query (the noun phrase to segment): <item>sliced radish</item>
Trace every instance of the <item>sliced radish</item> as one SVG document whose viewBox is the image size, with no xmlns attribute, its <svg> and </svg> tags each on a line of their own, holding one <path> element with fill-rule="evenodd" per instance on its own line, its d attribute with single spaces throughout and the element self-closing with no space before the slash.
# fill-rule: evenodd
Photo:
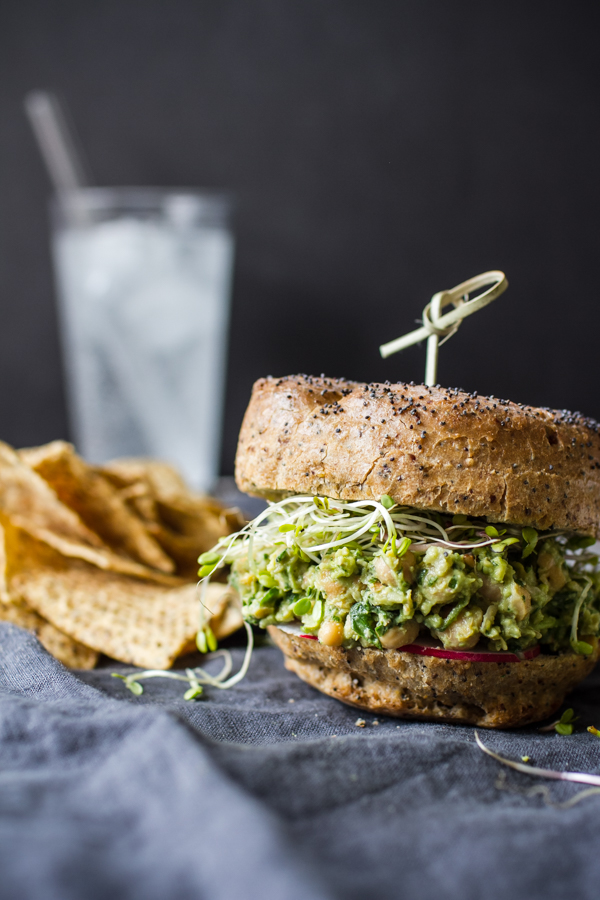
<svg viewBox="0 0 600 900">
<path fill-rule="evenodd" d="M 540 653 L 540 646 L 537 645 L 518 654 L 513 652 L 495 651 L 484 652 L 452 650 L 418 644 L 410 644 L 399 648 L 400 652 L 404 651 L 414 654 L 456 660 L 461 660 L 475 662 L 493 662 L 497 663 L 510 662 L 516 662 L 536 658 Z"/>
<path fill-rule="evenodd" d="M 540 654 L 541 650 L 539 644 L 520 653 L 516 653 L 505 651 L 490 651 L 486 652 L 470 651 L 460 651 L 428 646 L 424 644 L 410 644 L 399 648 L 398 652 L 408 652 L 418 655 L 465 661 L 502 663 L 507 662 L 518 662 L 535 658 Z M 318 640 L 317 636 L 302 633 L 297 636 L 312 640 Z"/>
</svg>

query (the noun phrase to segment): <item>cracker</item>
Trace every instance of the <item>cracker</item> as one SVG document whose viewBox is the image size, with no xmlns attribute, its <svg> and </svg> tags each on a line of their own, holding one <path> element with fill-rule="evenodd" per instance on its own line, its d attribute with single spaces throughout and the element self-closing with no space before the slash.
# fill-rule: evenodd
<svg viewBox="0 0 600 900">
<path fill-rule="evenodd" d="M 133 457 L 127 457 L 113 460 L 103 465 L 99 470 L 112 480 L 119 487 L 129 487 L 143 482 L 154 496 L 164 498 L 181 496 L 189 492 L 189 489 L 178 471 L 168 463 L 158 460 Z"/>
<path fill-rule="evenodd" d="M 103 570 L 130 576 L 168 586 L 180 585 L 183 580 L 179 577 L 165 574 L 124 558 L 107 549 L 99 550 L 65 539 L 45 529 L 34 529 L 28 528 L 21 518 L 14 516 L 12 522 L 30 533 L 34 537 L 50 546 L 66 558 L 83 560 Z M 0 510 L 0 522 L 2 522 L 2 514 Z"/>
<path fill-rule="evenodd" d="M 100 537 L 88 527 L 75 512 L 60 501 L 52 488 L 7 445 L 0 441 L 0 524 L 10 523 L 22 529 L 40 541 L 44 542 L 67 558 L 82 559 L 99 568 L 154 581 L 167 585 L 181 585 L 181 579 L 155 570 L 116 553 L 104 544 Z"/>
<path fill-rule="evenodd" d="M 120 486 L 121 496 L 142 519 L 150 532 L 164 550 L 177 564 L 177 572 L 183 577 L 194 577 L 197 571 L 197 559 L 200 554 L 211 549 L 220 538 L 244 526 L 245 522 L 238 509 L 225 509 L 219 501 L 190 491 L 176 471 L 169 465 L 160 461 L 132 458 L 112 461 L 99 469 L 115 486 Z"/>
<path fill-rule="evenodd" d="M 76 542 L 91 548 L 103 548 L 103 543 L 99 537 L 83 523 L 77 514 L 60 502 L 55 493 L 43 479 L 21 460 L 17 453 L 9 446 L 0 441 L 0 509 L 5 515 L 18 520 L 24 528 L 32 532 L 40 532 L 49 531 L 67 540 Z"/>
<path fill-rule="evenodd" d="M 61 502 L 77 513 L 81 520 L 115 551 L 123 553 L 140 563 L 167 573 L 174 572 L 174 564 L 147 529 L 139 517 L 132 512 L 113 484 L 76 454 L 72 445 L 62 441 L 55 441 L 41 447 L 19 451 L 20 457 L 50 485 Z"/>
<path fill-rule="evenodd" d="M 0 600 L 0 621 L 6 621 L 23 628 L 33 633 L 44 647 L 50 653 L 66 666 L 71 668 L 86 669 L 91 669 L 95 667 L 99 656 L 98 652 L 78 642 L 59 630 L 23 602 L 7 600 Z"/>
<path fill-rule="evenodd" d="M 73 668 L 92 669 L 96 664 L 99 656 L 98 652 L 86 647 L 55 627 L 31 608 L 23 601 L 10 596 L 6 579 L 7 569 L 7 560 L 4 529 L 0 525 L 0 621 L 7 621 L 33 632 L 45 648 L 65 665 Z"/>
<path fill-rule="evenodd" d="M 187 584 L 174 588 L 142 581 L 110 571 L 103 571 L 75 558 L 66 565 L 63 557 L 22 530 L 7 526 L 6 531 L 7 561 L 7 585 L 11 596 L 19 598 L 59 629 L 86 646 L 127 663 L 146 668 L 168 669 L 177 657 L 193 649 L 199 622 L 199 605 L 196 584 Z M 221 584 L 209 585 L 206 605 L 214 615 L 221 616 L 232 590 Z"/>
</svg>

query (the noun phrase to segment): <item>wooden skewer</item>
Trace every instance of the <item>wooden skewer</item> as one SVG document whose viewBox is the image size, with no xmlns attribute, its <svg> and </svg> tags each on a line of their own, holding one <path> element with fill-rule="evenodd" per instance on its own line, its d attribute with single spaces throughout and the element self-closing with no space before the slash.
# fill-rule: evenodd
<svg viewBox="0 0 600 900">
<path fill-rule="evenodd" d="M 385 344 L 380 347 L 380 354 L 385 358 L 427 338 L 427 350 L 425 384 L 432 387 L 437 381 L 438 348 L 457 331 L 463 319 L 486 306 L 502 294 L 508 288 L 508 282 L 503 272 L 494 270 L 483 273 L 460 284 L 449 290 L 436 293 L 424 309 L 422 318 L 423 324 L 419 329 Z M 486 291 L 469 300 L 469 294 L 491 284 Z M 454 309 L 443 315 L 443 309 L 452 304 Z"/>
</svg>

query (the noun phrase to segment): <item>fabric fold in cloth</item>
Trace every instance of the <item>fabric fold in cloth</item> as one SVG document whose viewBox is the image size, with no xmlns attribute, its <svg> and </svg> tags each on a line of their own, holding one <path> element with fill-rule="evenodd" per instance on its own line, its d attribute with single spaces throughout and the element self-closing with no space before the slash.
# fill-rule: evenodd
<svg viewBox="0 0 600 900">
<path fill-rule="evenodd" d="M 287 897 L 300 900 L 323 897 L 302 860 L 282 841 L 276 817 L 232 782 L 206 751 L 201 740 L 176 718 L 163 710 L 113 701 L 79 680 L 49 656 L 29 633 L 5 623 L 0 626 L 0 871 L 0 897 L 15 898 L 94 898 L 199 899 Z"/>
<path fill-rule="evenodd" d="M 558 806 L 578 794 L 582 786 L 542 782 L 503 769 L 476 747 L 472 728 L 379 718 L 353 710 L 317 693 L 284 670 L 280 652 L 265 645 L 256 649 L 248 677 L 230 692 L 206 688 L 205 700 L 185 702 L 179 682 L 148 680 L 141 697 L 133 697 L 111 673 L 120 667 L 73 673 L 51 658 L 32 635 L 8 623 L 0 626 L 0 898 L 123 900 L 245 899 L 318 900 L 407 897 L 434 898 L 592 897 L 600 876 L 596 834 L 600 794 L 566 808 Z M 583 729 L 569 738 L 530 730 L 480 733 L 486 745 L 513 760 L 527 754 L 536 766 L 600 772 L 600 742 Z M 596 675 L 569 699 L 584 724 L 600 724 Z M 239 665 L 243 650 L 233 651 Z"/>
</svg>

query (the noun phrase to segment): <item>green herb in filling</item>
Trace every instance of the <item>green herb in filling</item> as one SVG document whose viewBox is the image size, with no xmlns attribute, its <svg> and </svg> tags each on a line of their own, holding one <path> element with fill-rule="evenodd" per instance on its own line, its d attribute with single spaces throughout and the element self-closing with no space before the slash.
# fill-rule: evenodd
<svg viewBox="0 0 600 900">
<path fill-rule="evenodd" d="M 600 630 L 598 559 L 589 550 L 591 539 L 560 533 L 538 533 L 535 529 L 489 523 L 464 516 L 453 517 L 393 505 L 389 499 L 349 503 L 325 498 L 293 497 L 276 504 L 238 535 L 222 540 L 212 553 L 221 553 L 219 564 L 231 564 L 230 580 L 241 596 L 245 620 L 261 627 L 294 623 L 329 646 L 395 648 L 423 639 L 434 639 L 450 650 L 473 649 L 476 645 L 492 650 L 521 651 L 540 643 L 548 653 L 569 650 L 586 656 L 593 652 L 593 643 Z"/>
</svg>

